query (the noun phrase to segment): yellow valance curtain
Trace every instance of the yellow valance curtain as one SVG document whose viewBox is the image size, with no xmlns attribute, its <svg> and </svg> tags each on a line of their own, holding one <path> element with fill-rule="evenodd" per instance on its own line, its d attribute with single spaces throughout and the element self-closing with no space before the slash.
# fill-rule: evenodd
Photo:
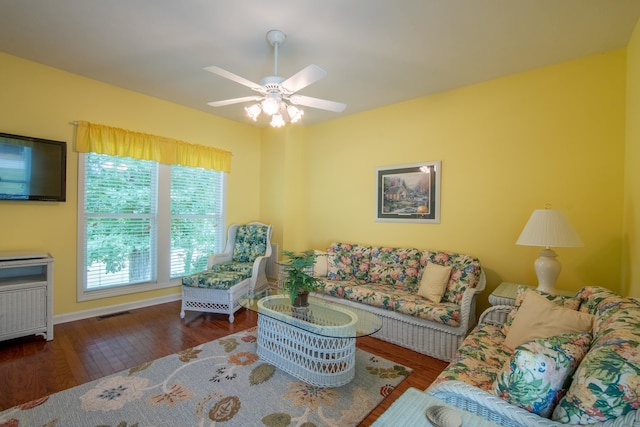
<svg viewBox="0 0 640 427">
<path fill-rule="evenodd" d="M 166 164 L 178 164 L 184 166 L 212 169 L 229 173 L 231 169 L 231 152 L 211 147 L 189 143 L 173 139 L 137 132 L 80 121 L 77 122 L 76 151 L 85 153 L 90 152 L 146 160 L 151 160 Z"/>
</svg>

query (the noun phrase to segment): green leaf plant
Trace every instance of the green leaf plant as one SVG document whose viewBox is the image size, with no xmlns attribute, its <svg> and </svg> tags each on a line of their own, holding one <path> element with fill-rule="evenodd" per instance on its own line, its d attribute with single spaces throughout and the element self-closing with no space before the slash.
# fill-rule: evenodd
<svg viewBox="0 0 640 427">
<path fill-rule="evenodd" d="M 314 291 L 319 285 L 321 280 L 312 275 L 315 260 L 318 255 L 312 250 L 307 250 L 299 253 L 284 250 L 283 253 L 288 259 L 284 264 L 285 279 L 282 288 L 284 292 L 288 293 L 292 304 L 300 292 L 307 291 Z"/>
</svg>

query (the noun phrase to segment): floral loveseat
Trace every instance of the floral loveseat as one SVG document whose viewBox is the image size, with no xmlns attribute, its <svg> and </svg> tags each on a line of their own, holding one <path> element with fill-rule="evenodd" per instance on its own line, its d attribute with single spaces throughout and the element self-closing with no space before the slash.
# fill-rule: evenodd
<svg viewBox="0 0 640 427">
<path fill-rule="evenodd" d="M 477 295 L 485 289 L 486 278 L 477 258 L 462 254 L 439 251 L 421 250 L 413 248 L 393 248 L 344 243 L 334 243 L 318 258 L 314 274 L 322 279 L 321 285 L 314 295 L 339 303 L 364 308 L 379 315 L 383 322 L 382 329 L 373 336 L 443 360 L 451 360 L 463 339 L 476 322 L 475 312 Z M 440 289 L 433 294 L 428 291 L 423 297 L 425 285 L 430 286 L 439 283 Z"/>
<path fill-rule="evenodd" d="M 426 391 L 446 402 L 478 414 L 503 426 L 559 426 L 583 424 L 604 427 L 640 427 L 640 416 L 637 410 L 640 406 L 640 303 L 635 299 L 622 297 L 602 287 L 584 287 L 573 297 L 563 297 L 523 290 L 517 298 L 515 307 L 501 306 L 489 308 L 481 317 L 478 325 L 463 342 L 454 359 Z M 542 296 L 547 306 L 551 300 L 554 312 L 574 312 L 571 316 L 592 315 L 591 327 L 584 331 L 576 331 L 525 341 L 512 349 L 506 344 L 526 306 Z M 547 320 L 545 315 L 534 321 L 527 320 L 529 330 L 536 329 Z M 495 312 L 509 310 L 503 325 L 487 319 L 496 319 Z M 557 329 L 566 326 L 566 321 L 556 325 Z"/>
</svg>

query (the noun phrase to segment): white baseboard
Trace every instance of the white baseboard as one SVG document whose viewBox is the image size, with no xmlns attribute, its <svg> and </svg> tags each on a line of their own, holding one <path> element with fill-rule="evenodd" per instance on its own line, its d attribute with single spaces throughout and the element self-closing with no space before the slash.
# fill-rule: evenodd
<svg viewBox="0 0 640 427">
<path fill-rule="evenodd" d="M 181 294 L 174 294 L 171 295 L 122 304 L 105 307 L 59 315 L 53 316 L 53 321 L 54 325 L 93 317 L 102 316 L 123 311 L 136 309 L 164 303 L 176 301 L 181 299 Z M 175 316 L 179 316 L 179 311 L 177 311 Z"/>
</svg>

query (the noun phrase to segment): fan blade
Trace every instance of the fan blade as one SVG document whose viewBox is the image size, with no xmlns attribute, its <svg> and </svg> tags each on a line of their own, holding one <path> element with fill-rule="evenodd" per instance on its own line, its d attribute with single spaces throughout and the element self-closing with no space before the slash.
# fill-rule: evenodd
<svg viewBox="0 0 640 427">
<path fill-rule="evenodd" d="M 291 93 L 296 92 L 325 77 L 327 73 L 323 69 L 316 65 L 311 64 L 281 83 L 281 86 Z"/>
<path fill-rule="evenodd" d="M 337 102 L 320 99 L 301 95 L 293 95 L 288 98 L 293 104 L 297 105 L 301 105 L 310 107 L 320 109 L 337 112 L 342 112 L 346 108 L 346 104 Z"/>
<path fill-rule="evenodd" d="M 205 70 L 241 84 L 250 88 L 254 90 L 261 90 L 262 86 L 237 75 L 221 68 L 216 66 L 210 66 L 204 68 Z"/>
<path fill-rule="evenodd" d="M 248 97 L 244 97 L 224 100 L 220 101 L 216 101 L 210 102 L 207 104 L 213 107 L 218 107 L 235 104 L 247 102 L 252 101 L 258 101 L 262 99 L 264 97 L 260 96 L 246 96 Z"/>
</svg>

